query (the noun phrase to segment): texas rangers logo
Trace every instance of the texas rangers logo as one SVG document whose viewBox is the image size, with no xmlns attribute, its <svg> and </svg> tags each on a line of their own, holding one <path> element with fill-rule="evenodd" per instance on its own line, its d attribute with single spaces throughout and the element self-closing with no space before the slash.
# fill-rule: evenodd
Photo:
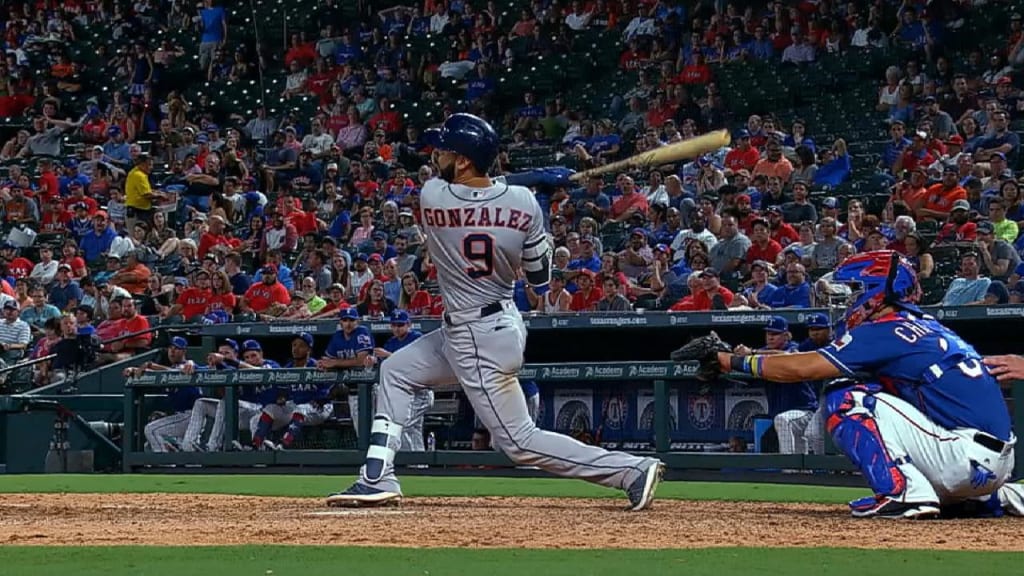
<svg viewBox="0 0 1024 576">
<path fill-rule="evenodd" d="M 713 426 L 715 418 L 715 409 L 714 402 L 711 396 L 707 395 L 689 396 L 688 407 L 688 419 L 692 427 L 697 430 L 708 430 Z"/>
<path fill-rule="evenodd" d="M 605 403 L 605 414 L 604 423 L 607 428 L 611 430 L 621 430 L 625 421 L 626 409 L 624 399 L 620 396 L 610 396 Z"/>
</svg>

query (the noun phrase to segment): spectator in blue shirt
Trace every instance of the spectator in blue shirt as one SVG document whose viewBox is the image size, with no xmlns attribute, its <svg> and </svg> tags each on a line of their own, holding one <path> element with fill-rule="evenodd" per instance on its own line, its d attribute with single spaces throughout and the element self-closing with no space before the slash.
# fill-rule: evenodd
<svg viewBox="0 0 1024 576">
<path fill-rule="evenodd" d="M 466 91 L 466 101 L 473 102 L 488 98 L 492 95 L 495 89 L 495 84 L 493 79 L 489 77 L 486 62 L 482 61 L 477 64 L 475 72 L 467 78 Z"/>
<path fill-rule="evenodd" d="M 775 53 L 774 46 L 770 38 L 767 37 L 763 26 L 757 26 L 754 32 L 754 36 L 744 47 L 746 51 L 752 59 L 764 61 L 772 59 Z"/>
<path fill-rule="evenodd" d="M 899 120 L 891 123 L 890 127 L 891 141 L 887 143 L 880 160 L 881 168 L 887 172 L 891 171 L 897 160 L 902 154 L 905 148 L 911 144 L 911 140 L 905 137 L 905 124 Z"/>
<path fill-rule="evenodd" d="M 786 284 L 776 289 L 767 302 L 762 302 L 772 308 L 810 308 L 810 287 L 806 280 L 806 272 L 804 266 L 798 263 L 792 263 L 786 267 Z"/>
<path fill-rule="evenodd" d="M 352 39 L 351 34 L 345 32 L 342 36 L 341 41 L 336 45 L 335 54 L 335 63 L 339 65 L 344 65 L 353 62 L 359 61 L 362 57 L 362 50 Z"/>
<path fill-rule="evenodd" d="M 66 264 L 59 265 L 54 285 L 50 288 L 49 300 L 51 304 L 64 312 L 72 312 L 78 305 L 82 298 L 82 292 L 78 284 L 70 279 L 71 271 L 71 267 Z"/>
<path fill-rule="evenodd" d="M 975 304 L 982 304 L 991 282 L 990 278 L 980 276 L 980 266 L 979 257 L 976 252 L 966 252 L 961 257 L 961 264 L 960 277 L 954 279 L 948 288 L 941 302 L 942 306 L 957 306 Z"/>
<path fill-rule="evenodd" d="M 204 0 L 204 7 L 199 11 L 202 23 L 202 34 L 200 40 L 200 70 L 207 70 L 216 49 L 223 45 L 226 39 L 228 31 L 227 22 L 227 15 L 225 9 L 220 6 L 214 6 L 213 0 Z"/>
<path fill-rule="evenodd" d="M 83 256 L 87 263 L 91 265 L 99 261 L 109 249 L 117 234 L 112 226 L 108 223 L 106 211 L 98 211 L 93 217 L 93 230 L 83 236 L 80 241 L 80 247 L 82 250 Z"/>
<path fill-rule="evenodd" d="M 602 175 L 592 175 L 588 180 L 585 188 L 576 190 L 572 194 L 572 199 L 575 204 L 576 218 L 590 217 L 599 222 L 603 221 L 611 207 L 611 200 L 603 191 L 604 181 Z"/>
<path fill-rule="evenodd" d="M 989 135 L 981 139 L 977 144 L 974 155 L 976 161 L 989 160 L 993 155 L 1002 154 L 1009 166 L 1015 167 L 1020 147 L 1020 139 L 1018 135 L 1008 129 L 1009 120 L 1006 111 L 997 111 L 991 115 L 991 130 Z"/>
<path fill-rule="evenodd" d="M 78 161 L 72 158 L 65 161 L 64 165 L 65 169 L 64 174 L 59 180 L 59 184 L 60 194 L 65 197 L 71 195 L 70 186 L 72 182 L 80 183 L 84 189 L 88 189 L 92 179 L 78 171 Z"/>
<path fill-rule="evenodd" d="M 584 237 L 579 240 L 581 248 L 580 257 L 569 262 L 568 266 L 568 270 L 573 271 L 578 271 L 584 269 L 588 269 L 595 273 L 599 273 L 601 268 L 601 260 L 595 253 L 593 241 L 590 237 Z"/>
<path fill-rule="evenodd" d="M 107 133 L 109 139 L 103 144 L 104 160 L 112 163 L 122 168 L 130 167 L 132 163 L 129 144 L 125 141 L 123 132 L 120 126 L 114 125 L 108 128 Z"/>
</svg>

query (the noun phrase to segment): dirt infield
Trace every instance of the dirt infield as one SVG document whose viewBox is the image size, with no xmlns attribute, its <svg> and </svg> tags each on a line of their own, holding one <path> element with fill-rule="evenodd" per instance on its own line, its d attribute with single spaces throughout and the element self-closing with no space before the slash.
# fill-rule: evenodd
<svg viewBox="0 0 1024 576">
<path fill-rule="evenodd" d="M 0 544 L 63 545 L 189 545 L 292 544 L 431 547 L 629 548 L 677 548 L 731 546 L 785 547 L 814 546 L 1024 551 L 1024 519 L 901 522 L 881 520 L 852 520 L 842 506 L 727 502 L 656 501 L 653 508 L 641 514 L 622 511 L 625 501 L 601 499 L 485 498 L 407 498 L 401 506 L 370 510 L 326 508 L 319 499 L 277 498 L 191 494 L 1 494 L 0 499 Z"/>
</svg>

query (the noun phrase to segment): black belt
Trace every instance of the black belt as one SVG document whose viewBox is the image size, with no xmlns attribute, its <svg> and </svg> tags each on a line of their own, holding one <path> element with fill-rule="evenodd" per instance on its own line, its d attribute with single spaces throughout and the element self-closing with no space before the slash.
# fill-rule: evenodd
<svg viewBox="0 0 1024 576">
<path fill-rule="evenodd" d="M 976 433 L 973 438 L 975 442 L 995 452 L 1000 453 L 1004 450 L 1006 443 L 990 435 L 980 433 Z"/>
<path fill-rule="evenodd" d="M 498 313 L 503 310 L 503 305 L 499 302 L 495 302 L 480 308 L 480 318 L 484 318 Z M 452 325 L 450 317 L 446 312 L 443 316 L 445 324 Z"/>
</svg>

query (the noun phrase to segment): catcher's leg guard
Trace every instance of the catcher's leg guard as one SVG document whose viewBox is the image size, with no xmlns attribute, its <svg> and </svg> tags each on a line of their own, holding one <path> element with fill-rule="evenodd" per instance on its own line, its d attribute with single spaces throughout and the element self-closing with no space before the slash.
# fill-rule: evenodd
<svg viewBox="0 0 1024 576">
<path fill-rule="evenodd" d="M 872 411 L 874 400 L 866 386 L 854 385 L 831 390 L 826 394 L 826 428 L 831 435 L 836 445 L 861 471 L 876 494 L 899 499 L 904 494 L 907 486 L 906 477 L 899 467 L 903 462 L 896 461 L 890 455 L 880 434 Z"/>
<path fill-rule="evenodd" d="M 384 476 L 385 471 L 390 469 L 394 459 L 395 451 L 401 444 L 402 426 L 392 422 L 388 416 L 381 414 L 375 416 L 371 431 L 370 444 L 367 454 L 364 478 L 371 483 L 379 482 Z"/>
</svg>

